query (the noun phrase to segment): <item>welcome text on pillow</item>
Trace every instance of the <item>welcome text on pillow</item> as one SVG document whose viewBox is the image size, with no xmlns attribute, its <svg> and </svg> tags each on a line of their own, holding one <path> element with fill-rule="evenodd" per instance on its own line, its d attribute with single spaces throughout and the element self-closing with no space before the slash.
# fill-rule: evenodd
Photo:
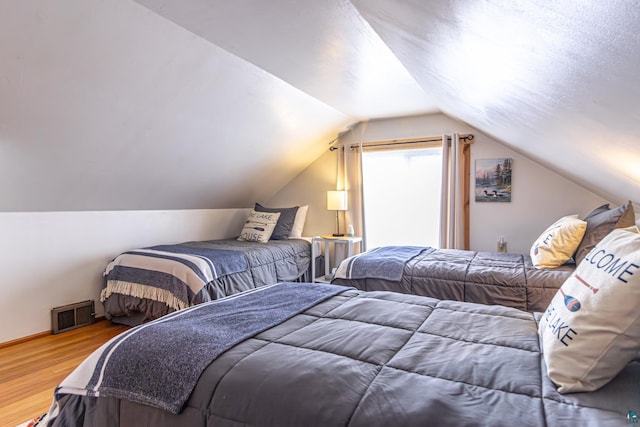
<svg viewBox="0 0 640 427">
<path fill-rule="evenodd" d="M 603 249 L 599 249 L 596 247 L 586 256 L 583 262 L 587 262 L 593 265 L 598 269 L 604 269 L 604 271 L 614 277 L 617 275 L 617 279 L 625 283 L 629 283 L 627 279 L 622 276 L 626 274 L 633 275 L 640 266 L 629 261 L 624 261 L 619 257 L 612 253 L 608 253 Z M 583 284 L 587 285 L 580 277 L 576 276 Z M 623 267 L 625 269 L 618 274 L 618 273 Z"/>
<path fill-rule="evenodd" d="M 629 283 L 625 275 L 632 276 L 640 266 L 628 260 L 624 260 L 620 257 L 603 249 L 596 247 L 584 258 L 583 262 L 591 264 L 624 283 Z M 564 321 L 556 310 L 555 306 L 550 305 L 547 309 L 544 315 L 548 328 L 552 330 L 554 336 L 564 345 L 568 347 L 571 341 L 578 333 Z M 579 309 L 579 304 L 572 296 L 563 294 L 562 289 L 559 291 L 564 295 L 565 305 L 571 311 L 570 305 Z M 575 274 L 576 279 L 591 290 L 595 294 L 599 289 L 586 281 L 577 274 Z"/>
</svg>

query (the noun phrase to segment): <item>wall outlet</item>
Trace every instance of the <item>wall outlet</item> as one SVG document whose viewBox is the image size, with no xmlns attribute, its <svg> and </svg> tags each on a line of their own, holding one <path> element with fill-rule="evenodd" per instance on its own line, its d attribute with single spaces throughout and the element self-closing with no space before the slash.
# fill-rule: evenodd
<svg viewBox="0 0 640 427">
<path fill-rule="evenodd" d="M 502 253 L 506 253 L 507 251 L 507 242 L 501 237 L 499 241 L 497 243 L 497 252 Z"/>
</svg>

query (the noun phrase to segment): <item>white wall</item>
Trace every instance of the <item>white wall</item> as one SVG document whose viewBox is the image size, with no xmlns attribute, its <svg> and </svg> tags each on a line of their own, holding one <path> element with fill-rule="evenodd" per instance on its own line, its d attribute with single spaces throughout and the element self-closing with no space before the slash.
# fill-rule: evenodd
<svg viewBox="0 0 640 427">
<path fill-rule="evenodd" d="M 471 250 L 495 251 L 498 239 L 503 236 L 507 242 L 509 251 L 517 253 L 528 253 L 531 244 L 546 227 L 561 216 L 576 213 L 583 216 L 595 207 L 607 201 L 506 147 L 476 129 L 442 114 L 416 116 L 372 121 L 360 124 L 342 138 L 345 143 L 435 136 L 445 133 L 473 133 L 475 137 L 471 152 L 471 187 L 474 183 L 475 159 L 500 158 L 508 157 L 513 158 L 513 190 L 511 203 L 477 203 L 472 199 L 470 203 L 471 226 L 470 237 Z M 294 200 L 305 197 L 320 200 L 324 196 L 323 191 L 335 187 L 336 154 L 328 152 L 279 193 L 273 200 Z M 326 233 L 334 227 L 335 219 L 332 212 L 326 210 L 326 206 L 318 202 L 306 226 L 316 234 Z M 323 186 L 318 186 L 318 169 L 331 170 L 334 174 L 331 181 L 326 181 L 331 175 L 323 176 Z"/>
<path fill-rule="evenodd" d="M 298 88 L 133 1 L 71 0 L 58 1 L 0 0 L 0 202 L 0 212 L 205 209 L 249 206 L 256 197 L 270 197 L 322 153 L 321 141 L 354 120 Z M 263 51 L 274 52 L 273 45 L 265 45 Z M 181 2 L 175 2 L 182 8 L 190 9 Z"/>
<path fill-rule="evenodd" d="M 281 207 L 309 205 L 303 235 L 308 237 L 335 232 L 336 224 L 335 211 L 327 211 L 327 190 L 336 190 L 337 164 L 337 151 L 330 152 L 328 144 L 326 152 L 268 201 L 266 205 L 270 207 Z"/>
<path fill-rule="evenodd" d="M 532 244 L 545 229 L 561 216 L 577 214 L 582 218 L 594 208 L 610 201 L 602 198 L 531 160 L 509 149 L 505 146 L 474 130 L 476 141 L 471 150 L 472 168 L 471 173 L 472 199 L 470 203 L 471 224 L 470 245 L 473 250 L 495 251 L 497 242 L 502 235 L 507 242 L 508 251 L 516 253 L 528 253 Z M 506 158 L 513 158 L 512 187 L 512 201 L 507 203 L 491 203 L 475 202 L 473 193 L 475 164 L 475 159 Z"/>
<path fill-rule="evenodd" d="M 0 291 L 0 343 L 52 329 L 50 311 L 53 307 L 94 298 L 98 317 L 104 314 L 99 298 L 102 283 L 102 272 L 109 261 L 124 250 L 158 244 L 232 237 L 238 235 L 249 209 L 223 209 L 214 210 L 136 211 L 0 213 L 0 269 L 2 273 Z"/>
</svg>

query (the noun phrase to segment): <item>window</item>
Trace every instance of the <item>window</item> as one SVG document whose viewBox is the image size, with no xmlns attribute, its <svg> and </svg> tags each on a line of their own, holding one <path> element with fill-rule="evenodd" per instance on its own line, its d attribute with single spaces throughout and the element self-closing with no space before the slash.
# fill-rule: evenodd
<svg viewBox="0 0 640 427">
<path fill-rule="evenodd" d="M 358 234 L 362 233 L 365 250 L 385 245 L 412 245 L 464 249 L 469 249 L 470 149 L 474 138 L 473 134 L 454 134 L 447 136 L 373 142 L 362 142 L 348 146 L 341 145 L 338 159 L 338 182 L 350 192 L 350 205 L 346 216 Z M 445 188 L 446 194 L 441 194 L 441 188 Z"/>
<path fill-rule="evenodd" d="M 442 167 L 442 148 L 439 142 L 425 147 L 424 144 L 416 144 L 419 148 L 367 149 L 362 154 L 363 197 L 364 203 L 364 221 L 368 248 L 390 245 L 411 245 L 439 247 Z"/>
</svg>

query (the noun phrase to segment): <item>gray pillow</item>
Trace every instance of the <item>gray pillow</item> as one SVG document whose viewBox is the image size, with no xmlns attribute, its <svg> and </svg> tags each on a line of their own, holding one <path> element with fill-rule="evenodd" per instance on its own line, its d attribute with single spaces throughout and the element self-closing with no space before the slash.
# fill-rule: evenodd
<svg viewBox="0 0 640 427">
<path fill-rule="evenodd" d="M 606 236 L 615 229 L 629 227 L 635 224 L 635 215 L 632 203 L 630 201 L 626 204 L 612 209 L 608 209 L 608 204 L 597 208 L 584 218 L 587 223 L 587 227 L 583 238 L 574 255 L 575 263 L 579 264 L 590 251 Z"/>
<path fill-rule="evenodd" d="M 583 220 L 585 220 L 603 212 L 609 211 L 610 207 L 609 203 L 607 203 L 592 210 Z"/>
<path fill-rule="evenodd" d="M 291 232 L 295 219 L 298 210 L 298 206 L 287 208 L 268 208 L 256 203 L 254 209 L 257 212 L 280 213 L 280 215 L 275 228 L 271 236 L 271 240 L 286 240 Z"/>
</svg>

